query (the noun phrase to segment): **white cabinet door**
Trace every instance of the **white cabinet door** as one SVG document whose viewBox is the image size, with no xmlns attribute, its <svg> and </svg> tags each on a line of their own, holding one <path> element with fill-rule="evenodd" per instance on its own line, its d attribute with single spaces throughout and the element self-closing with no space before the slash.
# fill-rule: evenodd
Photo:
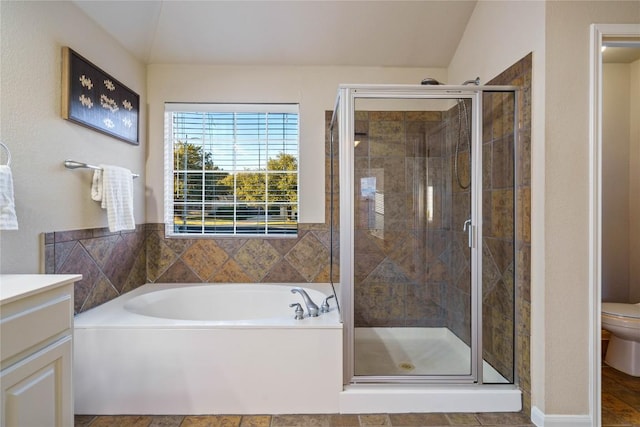
<svg viewBox="0 0 640 427">
<path fill-rule="evenodd" d="M 0 380 L 2 396 L 2 412 L 1 427 L 67 427 L 73 425 L 73 408 L 71 398 L 71 382 L 72 340 L 71 336 L 66 336 L 19 362 L 3 370 L 0 374 Z"/>
</svg>

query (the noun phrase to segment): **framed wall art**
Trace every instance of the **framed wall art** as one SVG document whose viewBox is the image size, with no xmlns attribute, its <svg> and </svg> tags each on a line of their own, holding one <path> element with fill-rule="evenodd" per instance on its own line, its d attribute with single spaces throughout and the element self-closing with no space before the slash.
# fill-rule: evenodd
<svg viewBox="0 0 640 427">
<path fill-rule="evenodd" d="M 63 118 L 135 145 L 139 145 L 139 95 L 90 62 L 68 47 L 63 47 L 62 54 L 62 114 Z"/>
</svg>

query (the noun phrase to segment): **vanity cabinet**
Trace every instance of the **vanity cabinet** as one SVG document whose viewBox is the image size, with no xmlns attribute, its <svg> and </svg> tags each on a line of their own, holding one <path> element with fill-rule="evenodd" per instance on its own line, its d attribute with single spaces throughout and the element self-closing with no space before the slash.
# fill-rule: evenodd
<svg viewBox="0 0 640 427">
<path fill-rule="evenodd" d="M 0 275 L 0 384 L 1 396 L 0 427 L 62 427 L 73 426 L 72 362 L 73 322 L 73 283 L 81 279 L 81 275 Z"/>
</svg>

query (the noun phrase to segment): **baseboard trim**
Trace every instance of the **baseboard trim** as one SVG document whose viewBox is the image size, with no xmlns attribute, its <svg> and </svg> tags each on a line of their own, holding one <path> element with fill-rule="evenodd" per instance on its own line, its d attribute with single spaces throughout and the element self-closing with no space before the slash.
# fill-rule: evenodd
<svg viewBox="0 0 640 427">
<path fill-rule="evenodd" d="M 534 406 L 531 412 L 531 419 L 534 424 L 539 427 L 590 427 L 593 425 L 590 415 L 546 415 L 541 410 Z"/>
</svg>

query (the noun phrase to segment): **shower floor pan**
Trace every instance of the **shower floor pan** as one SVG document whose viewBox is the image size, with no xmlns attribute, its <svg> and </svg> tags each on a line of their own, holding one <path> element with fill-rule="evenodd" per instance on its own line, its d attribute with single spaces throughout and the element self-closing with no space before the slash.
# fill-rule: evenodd
<svg viewBox="0 0 640 427">
<path fill-rule="evenodd" d="M 434 384 L 398 383 L 380 384 L 362 383 L 347 385 L 340 396 L 340 413 L 448 412 L 516 412 L 522 410 L 521 392 L 515 385 L 509 384 L 489 363 L 483 362 L 483 376 L 485 385 L 469 384 Z M 463 375 L 470 373 L 470 351 L 467 345 L 446 328 L 355 328 L 355 371 L 357 376 L 372 376 Z"/>
<path fill-rule="evenodd" d="M 468 346 L 447 328 L 393 327 L 382 327 L 380 328 L 355 328 L 355 374 L 366 376 L 438 375 L 470 375 L 470 350 Z M 483 378 L 485 383 L 500 383 L 505 384 L 509 382 L 488 363 L 483 361 Z"/>
</svg>

